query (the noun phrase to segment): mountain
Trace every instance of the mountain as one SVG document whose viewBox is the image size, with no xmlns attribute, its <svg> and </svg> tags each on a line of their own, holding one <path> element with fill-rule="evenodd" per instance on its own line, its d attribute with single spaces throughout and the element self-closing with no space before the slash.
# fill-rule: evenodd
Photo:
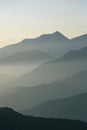
<svg viewBox="0 0 87 130">
<path fill-rule="evenodd" d="M 16 79 L 11 83 L 14 84 L 16 86 L 35 86 L 39 84 L 43 84 L 53 82 L 59 80 L 61 80 L 67 77 L 74 75 L 79 72 L 82 71 L 83 71 L 87 70 L 87 47 L 83 48 L 79 50 L 75 51 L 71 51 L 66 54 L 61 58 L 47 62 L 41 65 L 32 71 L 23 75 Z"/>
<path fill-rule="evenodd" d="M 0 108 L 0 129 L 3 130 L 29 130 L 29 129 L 33 130 L 37 129 L 35 130 L 49 130 L 47 129 L 54 130 L 58 129 L 65 130 L 63 129 L 72 130 L 78 130 L 76 129 L 83 130 L 83 129 L 86 130 L 87 128 L 87 123 L 79 121 L 74 120 L 58 119 L 54 119 L 50 118 L 52 119 L 40 118 L 32 117 L 23 115 L 19 113 L 18 113 L 12 109 L 10 108 Z"/>
<path fill-rule="evenodd" d="M 72 49 L 71 45 L 73 45 L 69 42 L 73 41 L 68 39 L 65 36 L 58 32 L 56 32 L 52 34 L 41 35 L 40 37 L 33 39 L 26 39 L 21 42 L 18 43 L 13 45 L 10 45 L 0 49 L 0 73 L 7 75 L 7 78 L 5 78 L 7 81 L 8 77 L 11 79 L 12 76 L 15 79 L 11 80 L 8 81 L 12 83 L 10 83 L 6 82 L 6 85 L 4 88 L 8 88 L 14 86 L 35 86 L 39 84 L 41 84 L 53 82 L 57 80 L 60 80 L 77 73 L 83 70 L 86 70 L 87 68 L 87 64 L 86 62 L 82 63 L 84 58 L 86 61 L 86 55 L 87 49 L 83 48 L 85 49 L 85 54 L 83 50 L 83 52 L 80 50 L 79 51 L 69 51 Z M 57 59 L 42 65 L 39 68 L 38 66 L 44 62 L 45 62 L 51 58 L 54 58 L 54 60 L 57 56 Z M 75 62 L 72 61 L 74 63 L 69 62 L 65 63 L 66 60 L 70 60 L 71 62 L 72 57 Z M 3 87 L 5 83 L 5 82 L 1 82 L 4 81 L 4 80 L 1 81 L 0 86 Z M 62 60 L 64 60 L 64 62 L 61 61 L 60 62 L 58 57 L 61 57 L 63 54 Z M 80 60 L 82 59 L 81 63 L 78 62 L 78 58 Z M 35 62 L 40 62 L 37 64 L 35 64 Z M 66 52 L 70 52 L 65 55 Z M 83 57 L 79 57 L 83 54 Z M 84 39 L 83 42 L 85 39 L 85 37 L 82 38 Z M 78 55 L 75 53 L 79 52 L 78 53 Z M 77 59 L 76 56 L 76 54 L 77 55 Z M 28 63 L 26 62 L 29 61 Z M 81 54 L 80 53 L 80 52 L 81 51 Z M 33 66 L 32 64 L 33 62 Z"/>
<path fill-rule="evenodd" d="M 22 111 L 24 114 L 41 117 L 45 117 L 56 118 L 61 117 L 59 118 L 73 119 L 77 120 L 86 121 L 87 123 L 87 102 L 86 104 L 87 98 L 87 93 L 85 93 L 75 96 L 61 99 L 52 101 L 48 101 L 41 104 L 33 108 Z"/>
<path fill-rule="evenodd" d="M 1 49 L 0 50 L 0 59 L 4 59 L 3 58 L 11 55 L 18 52 L 29 50 L 33 51 L 36 50 L 45 52 L 55 57 L 59 57 L 64 54 L 68 51 L 70 50 L 69 39 L 65 37 L 65 36 L 58 32 L 56 32 L 52 34 L 41 35 L 41 36 L 34 39 L 26 39 L 16 44 L 10 45 L 5 47 Z"/>
<path fill-rule="evenodd" d="M 87 57 L 87 47 L 85 47 L 81 49 L 76 51 L 73 50 L 67 53 L 61 58 L 59 59 L 62 61 L 74 61 L 72 60 L 76 61 L 80 61 L 78 60 L 82 61 L 86 61 Z"/>
<path fill-rule="evenodd" d="M 55 82 L 57 83 L 53 83 L 49 85 L 41 85 L 34 87 L 23 87 L 17 88 L 13 90 L 13 88 L 9 88 L 11 89 L 4 91 L 6 92 L 2 92 L 0 99 L 0 106 L 4 107 L 5 106 L 15 108 L 13 109 L 20 111 L 18 110 L 25 109 L 33 107 L 38 104 L 48 100 L 52 100 L 55 99 L 69 96 L 77 94 L 82 92 L 79 88 L 67 86 L 62 84 L 63 83 L 59 83 Z"/>
<path fill-rule="evenodd" d="M 25 39 L 22 41 L 18 43 L 6 46 L 6 47 L 0 49 L 0 59 L 2 59 L 13 54 L 17 53 L 18 52 L 31 50 L 35 51 L 34 50 L 42 51 L 48 53 L 53 56 L 57 58 L 61 57 L 62 56 L 69 51 L 73 49 L 73 50 L 77 50 L 82 48 L 83 47 L 87 46 L 87 34 L 83 35 L 80 36 L 72 39 L 71 40 L 69 39 L 59 32 L 55 32 L 51 34 L 46 34 L 42 35 L 39 37 L 32 39 Z"/>
<path fill-rule="evenodd" d="M 77 94 L 84 93 L 82 92 L 87 92 L 87 71 L 83 71 L 77 74 L 67 78 L 63 80 L 58 81 L 48 84 L 43 84 L 38 86 L 32 87 L 24 87 L 20 86 L 19 88 L 17 87 L 13 88 L 13 87 L 9 89 L 4 92 L 1 92 L 0 102 L 0 106 L 8 106 L 13 108 L 17 110 L 26 109 L 31 108 L 39 104 L 48 100 L 54 100 L 67 97 L 73 96 Z"/>
<path fill-rule="evenodd" d="M 61 81 L 62 83 L 63 84 L 67 86 L 71 86 L 75 87 L 75 86 L 81 90 L 87 91 L 87 71 L 82 71 L 77 74 L 69 77 Z"/>
<path fill-rule="evenodd" d="M 52 59 L 55 59 L 55 57 L 59 57 L 64 54 L 68 51 L 70 50 L 69 43 L 68 44 L 69 38 L 68 40 L 65 36 L 58 32 L 56 32 L 52 34 L 41 35 L 41 36 L 34 39 L 26 39 L 16 44 L 13 44 L 0 49 L 0 73 L 7 75 L 7 79 L 11 79 L 11 77 L 14 77 L 14 80 L 18 79 L 18 77 L 24 74 L 33 70 L 43 63 L 44 62 L 48 61 Z M 8 88 L 13 86 L 13 82 L 10 86 L 10 83 L 6 82 L 6 84 L 4 87 L 5 82 L 2 83 L 3 79 L 0 84 L 0 88 Z M 12 82 L 12 80 L 9 80 L 9 82 Z M 27 85 L 22 85 L 25 86 Z"/>
<path fill-rule="evenodd" d="M 87 34 L 85 34 L 80 36 L 79 36 L 70 40 L 71 44 L 71 48 L 75 50 L 77 50 L 87 46 Z"/>
<path fill-rule="evenodd" d="M 32 64 L 30 65 L 34 64 L 38 64 L 39 62 L 39 64 L 45 61 L 46 63 L 46 61 L 51 59 L 52 58 L 49 54 L 36 50 L 32 51 L 23 51 L 15 53 L 0 60 L 0 64 L 5 64 L 6 65 L 11 64 L 9 65 L 14 64 L 12 65 L 18 64 L 20 65 L 23 64 L 21 65 L 26 64 Z"/>
</svg>

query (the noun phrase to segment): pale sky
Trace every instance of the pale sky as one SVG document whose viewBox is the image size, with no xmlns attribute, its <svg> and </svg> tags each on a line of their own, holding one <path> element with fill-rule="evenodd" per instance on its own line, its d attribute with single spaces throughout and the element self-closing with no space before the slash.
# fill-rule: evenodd
<svg viewBox="0 0 87 130">
<path fill-rule="evenodd" d="M 38 36 L 42 34 L 52 33 L 56 31 L 59 31 L 65 35 L 70 38 L 87 33 L 87 0 L 0 0 L 0 47 L 6 46 L 6 45 L 10 44 L 15 43 L 22 40 L 26 38 L 33 38 Z"/>
</svg>

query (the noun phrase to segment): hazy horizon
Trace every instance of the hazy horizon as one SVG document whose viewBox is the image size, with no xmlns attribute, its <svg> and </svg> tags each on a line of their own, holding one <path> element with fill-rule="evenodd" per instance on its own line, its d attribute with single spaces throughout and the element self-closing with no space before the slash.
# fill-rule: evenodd
<svg viewBox="0 0 87 130">
<path fill-rule="evenodd" d="M 87 6 L 87 1 L 85 0 L 78 0 L 80 1 L 72 0 L 51 0 L 53 1 L 47 0 L 36 0 L 38 1 L 32 0 L 14 0 L 16 1 L 10 0 L 0 0 L 0 20 L 1 18 L 0 25 L 0 47 L 2 47 L 11 44 L 16 43 L 24 39 L 29 38 L 34 38 L 39 36 L 42 34 L 47 34 L 52 33 L 56 31 L 58 31 L 60 32 L 69 38 L 71 38 L 87 33 L 87 19 L 85 13 L 87 11 L 86 4 Z"/>
</svg>

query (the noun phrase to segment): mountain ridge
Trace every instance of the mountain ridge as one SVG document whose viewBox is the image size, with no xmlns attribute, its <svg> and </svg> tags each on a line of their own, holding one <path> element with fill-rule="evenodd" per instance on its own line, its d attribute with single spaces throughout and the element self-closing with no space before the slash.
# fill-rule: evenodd
<svg viewBox="0 0 87 130">
<path fill-rule="evenodd" d="M 0 64 L 10 64 L 23 63 L 23 64 L 30 63 L 30 64 L 35 63 L 35 64 L 39 62 L 39 63 L 43 62 L 47 62 L 46 61 L 51 59 L 52 57 L 52 56 L 45 52 L 40 51 L 36 50 L 31 50 L 33 51 L 29 50 L 25 50 L 27 51 L 23 51 L 15 53 L 0 60 Z"/>
<path fill-rule="evenodd" d="M 39 116 L 43 117 L 56 118 L 61 117 L 59 118 L 74 119 L 79 120 L 87 122 L 87 110 L 86 112 L 87 108 L 87 104 L 83 101 L 87 100 L 87 93 L 84 93 L 70 97 L 68 97 L 56 100 L 47 101 L 41 104 L 37 105 L 37 106 L 30 109 L 28 109 L 20 112 L 23 112 L 25 114 L 34 116 L 39 117 Z"/>
<path fill-rule="evenodd" d="M 48 84 L 43 84 L 36 86 L 31 87 L 27 86 L 29 87 L 20 86 L 17 90 L 17 87 L 16 87 L 13 92 L 13 88 L 12 88 L 8 90 L 6 90 L 5 95 L 3 91 L 3 95 L 4 94 L 1 98 L 0 96 L 0 106 L 8 106 L 14 108 L 16 110 L 25 109 L 33 107 L 39 104 L 48 100 L 50 100 L 54 99 L 54 100 L 58 99 L 72 96 L 78 94 L 82 93 L 87 92 L 87 72 L 83 71 L 77 74 L 67 78 L 60 81 L 56 81 L 52 83 Z M 9 90 L 9 94 L 8 92 Z M 6 93 L 7 91 L 7 95 Z M 33 94 L 33 98 L 32 96 Z"/>
<path fill-rule="evenodd" d="M 19 113 L 18 113 L 12 109 L 10 108 L 1 108 L 0 111 L 0 129 L 3 130 L 29 130 L 29 129 L 33 130 L 37 129 L 38 130 L 45 130 L 43 129 L 48 130 L 48 129 L 53 130 L 59 129 L 63 130 L 65 129 L 69 130 L 71 129 L 72 130 L 77 130 L 77 129 L 81 130 L 85 129 L 83 130 L 87 129 L 87 123 L 81 121 L 65 119 L 58 119 L 48 118 L 44 118 L 38 117 L 38 118 L 30 116 L 26 116 Z"/>
</svg>

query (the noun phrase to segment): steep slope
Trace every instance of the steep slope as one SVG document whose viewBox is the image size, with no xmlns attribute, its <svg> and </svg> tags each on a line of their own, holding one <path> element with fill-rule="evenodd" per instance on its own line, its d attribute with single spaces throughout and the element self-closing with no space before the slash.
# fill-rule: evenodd
<svg viewBox="0 0 87 130">
<path fill-rule="evenodd" d="M 48 101 L 37 106 L 33 108 L 23 111 L 24 114 L 35 116 L 48 117 L 54 118 L 57 117 L 55 118 L 61 117 L 59 118 L 74 119 L 84 121 L 86 121 L 87 123 L 87 102 L 86 104 L 87 98 L 87 93 L 83 93 L 85 94 L 82 94 L 75 96 L 67 98 L 56 100 L 52 101 Z"/>
<path fill-rule="evenodd" d="M 87 128 L 87 123 L 79 121 L 73 120 L 57 119 L 52 119 L 38 118 L 27 116 L 22 115 L 16 112 L 10 108 L 1 108 L 0 111 L 0 129 L 3 130 L 29 130 L 29 129 L 33 130 L 37 129 L 35 130 L 49 130 L 47 129 L 54 130 L 58 129 L 65 130 L 63 129 L 72 130 L 78 130 L 76 129 L 83 130 L 83 129 L 86 130 Z"/>
</svg>

